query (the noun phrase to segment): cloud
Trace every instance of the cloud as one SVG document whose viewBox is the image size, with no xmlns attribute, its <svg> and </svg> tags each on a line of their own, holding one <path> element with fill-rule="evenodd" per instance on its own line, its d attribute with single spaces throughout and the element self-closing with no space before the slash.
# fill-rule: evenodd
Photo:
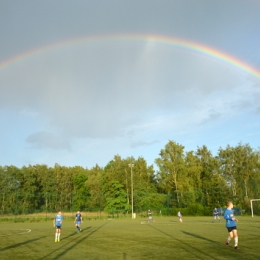
<svg viewBox="0 0 260 260">
<path fill-rule="evenodd" d="M 203 119 L 201 123 L 199 124 L 203 125 L 209 122 L 213 121 L 217 121 L 221 116 L 221 114 L 213 109 L 211 109 L 208 114 L 207 118 Z"/>
<path fill-rule="evenodd" d="M 258 106 L 255 111 L 256 114 L 260 114 L 260 106 Z"/>
<path fill-rule="evenodd" d="M 65 150 L 71 151 L 71 147 L 69 142 L 68 139 L 66 139 L 58 135 L 53 134 L 48 132 L 42 131 L 43 132 L 38 132 L 31 135 L 26 138 L 26 142 L 32 145 L 31 148 L 42 149 Z"/>
<path fill-rule="evenodd" d="M 223 115 L 228 116 L 239 112 L 234 104 L 238 103 L 246 105 L 252 100 L 250 89 L 254 88 L 256 94 L 258 89 L 248 85 L 252 84 L 241 75 L 237 76 L 234 70 L 205 57 L 170 46 L 140 41 L 127 44 L 120 42 L 112 41 L 108 44 L 99 41 L 94 44 L 82 43 L 48 51 L 28 58 L 1 70 L 0 85 L 6 87 L 2 89 L 0 100 L 0 109 L 7 107 L 14 110 L 33 116 L 42 117 L 45 125 L 44 131 L 31 134 L 26 140 L 35 147 L 42 148 L 49 147 L 53 149 L 70 149 L 69 141 L 65 141 L 66 138 L 113 138 L 125 137 L 129 138 L 148 135 L 166 127 L 170 127 L 167 131 L 175 130 L 182 131 L 187 125 L 200 122 L 204 124 L 210 121 L 219 120 Z M 57 129 L 64 135 L 64 139 L 51 134 L 53 128 Z"/>
<path fill-rule="evenodd" d="M 153 141 L 148 142 L 144 141 L 134 142 L 131 144 L 131 148 L 134 148 L 146 146 L 150 146 L 154 144 L 159 143 L 159 141 L 157 140 L 155 140 Z"/>
</svg>

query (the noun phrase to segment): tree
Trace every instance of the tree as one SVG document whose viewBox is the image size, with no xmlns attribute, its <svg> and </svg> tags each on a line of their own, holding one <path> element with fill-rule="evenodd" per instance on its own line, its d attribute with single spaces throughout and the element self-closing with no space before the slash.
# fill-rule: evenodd
<svg viewBox="0 0 260 260">
<path fill-rule="evenodd" d="M 121 184 L 117 181 L 113 181 L 111 187 L 111 189 L 106 191 L 105 194 L 106 204 L 105 211 L 112 213 L 122 210 L 125 212 L 128 210 L 128 206 L 126 198 L 126 193 L 123 188 L 123 185 Z"/>
<path fill-rule="evenodd" d="M 205 145 L 200 148 L 198 147 L 196 152 L 195 155 L 197 156 L 199 165 L 201 167 L 200 180 L 201 178 L 202 187 L 201 187 L 203 192 L 204 192 L 205 199 L 204 204 L 208 206 L 214 206 L 214 201 L 213 199 L 216 194 L 213 194 L 214 190 L 214 185 L 212 184 L 212 180 L 213 176 L 217 175 L 218 173 L 219 164 L 217 158 L 212 156 L 212 154 Z"/>
<path fill-rule="evenodd" d="M 82 210 L 85 208 L 86 204 L 86 200 L 88 195 L 89 195 L 88 190 L 86 185 L 87 177 L 85 173 L 78 173 L 73 179 L 74 186 L 73 203 L 73 209 L 76 210 Z"/>
<path fill-rule="evenodd" d="M 90 209 L 98 209 L 100 210 L 104 208 L 104 203 L 102 189 L 102 172 L 105 170 L 97 165 L 96 166 L 89 170 L 87 173 L 88 178 L 85 183 L 88 189 L 89 195 L 87 198 L 87 207 Z"/>
<path fill-rule="evenodd" d="M 180 189 L 183 185 L 185 178 L 183 178 L 184 172 L 185 163 L 184 158 L 184 146 L 178 144 L 172 141 L 170 141 L 166 144 L 165 149 L 160 150 L 160 158 L 157 158 L 155 161 L 159 168 L 157 176 L 160 185 L 164 190 L 169 191 L 174 191 L 176 195 L 177 203 L 180 204 L 179 194 L 181 193 Z"/>
</svg>

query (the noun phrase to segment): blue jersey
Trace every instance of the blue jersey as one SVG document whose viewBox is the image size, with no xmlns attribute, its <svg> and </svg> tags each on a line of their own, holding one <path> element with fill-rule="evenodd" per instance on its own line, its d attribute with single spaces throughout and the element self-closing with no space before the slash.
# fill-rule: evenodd
<svg viewBox="0 0 260 260">
<path fill-rule="evenodd" d="M 77 214 L 76 215 L 76 221 L 79 222 L 81 221 L 81 214 L 79 213 Z"/>
<path fill-rule="evenodd" d="M 218 215 L 218 210 L 216 209 L 217 210 L 214 209 L 213 211 L 213 215 L 216 216 Z"/>
<path fill-rule="evenodd" d="M 234 219 L 234 214 L 232 209 L 229 209 L 227 208 L 224 213 L 224 219 L 226 219 L 226 227 L 236 227 L 236 221 L 232 220 L 233 217 Z"/>
<path fill-rule="evenodd" d="M 55 221 L 55 226 L 61 226 L 62 225 L 63 217 L 62 215 L 57 215 L 54 217 Z"/>
</svg>

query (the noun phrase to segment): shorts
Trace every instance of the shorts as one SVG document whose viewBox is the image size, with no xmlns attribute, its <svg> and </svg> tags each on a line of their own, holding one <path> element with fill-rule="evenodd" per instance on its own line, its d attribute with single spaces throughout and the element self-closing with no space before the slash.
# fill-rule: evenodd
<svg viewBox="0 0 260 260">
<path fill-rule="evenodd" d="M 232 226 L 234 227 L 227 227 L 228 232 L 232 232 L 232 231 L 237 229 L 236 226 Z"/>
<path fill-rule="evenodd" d="M 61 229 L 61 226 L 56 226 L 56 229 Z"/>
<path fill-rule="evenodd" d="M 77 226 L 79 224 L 81 224 L 81 221 L 76 221 Z"/>
</svg>

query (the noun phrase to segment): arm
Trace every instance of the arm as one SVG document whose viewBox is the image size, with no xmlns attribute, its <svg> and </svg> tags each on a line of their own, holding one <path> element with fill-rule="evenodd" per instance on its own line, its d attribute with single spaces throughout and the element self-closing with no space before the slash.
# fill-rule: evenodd
<svg viewBox="0 0 260 260">
<path fill-rule="evenodd" d="M 225 212 L 224 215 L 224 219 L 229 220 L 235 221 L 238 222 L 238 221 L 233 215 L 232 213 L 232 215 L 228 214 L 230 212 Z"/>
</svg>

